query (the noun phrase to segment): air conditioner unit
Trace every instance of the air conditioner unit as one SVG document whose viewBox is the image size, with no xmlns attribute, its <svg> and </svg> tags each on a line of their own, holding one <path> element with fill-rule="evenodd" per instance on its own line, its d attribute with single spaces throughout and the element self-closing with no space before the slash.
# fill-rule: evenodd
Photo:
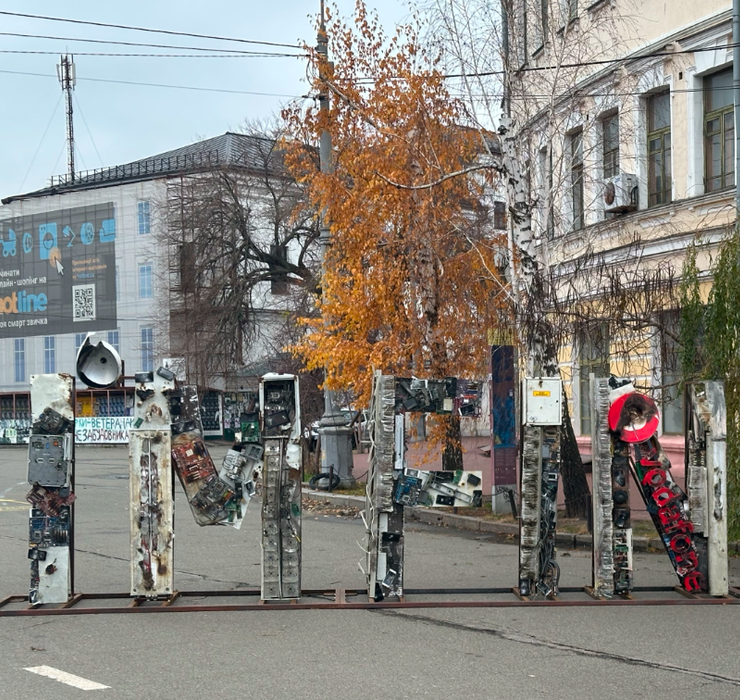
<svg viewBox="0 0 740 700">
<path fill-rule="evenodd" d="M 604 209 L 605 213 L 613 213 L 633 211 L 637 208 L 636 203 L 637 188 L 638 184 L 636 175 L 631 174 L 622 173 L 605 181 L 604 190 Z"/>
</svg>

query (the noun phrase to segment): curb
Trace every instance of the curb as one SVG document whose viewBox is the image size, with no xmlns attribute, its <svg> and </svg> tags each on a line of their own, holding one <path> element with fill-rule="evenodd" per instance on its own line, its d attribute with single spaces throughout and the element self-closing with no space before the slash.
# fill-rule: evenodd
<svg viewBox="0 0 740 700">
<path fill-rule="evenodd" d="M 407 519 L 416 522 L 468 531 L 509 536 L 515 536 L 511 543 L 518 542 L 519 529 L 517 524 L 491 521 L 469 516 L 442 512 L 431 508 L 411 507 L 405 509 Z M 339 506 L 364 508 L 365 498 L 361 496 L 341 495 L 323 491 L 308 490 L 304 488 L 303 496 L 314 501 L 326 501 Z M 592 545 L 592 536 L 587 534 L 556 533 L 555 545 L 567 549 L 590 549 Z M 637 552 L 648 552 L 661 551 L 665 548 L 660 538 L 633 537 L 633 550 Z M 728 551 L 740 552 L 740 542 L 728 542 Z"/>
</svg>

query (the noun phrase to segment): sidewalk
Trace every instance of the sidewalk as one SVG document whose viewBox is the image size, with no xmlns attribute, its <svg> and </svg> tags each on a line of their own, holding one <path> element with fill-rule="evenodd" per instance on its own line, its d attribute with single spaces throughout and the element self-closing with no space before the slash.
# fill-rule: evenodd
<svg viewBox="0 0 740 700">
<path fill-rule="evenodd" d="M 497 522 L 484 519 L 445 512 L 433 508 L 407 507 L 405 511 L 406 522 L 418 522 L 431 525 L 500 536 L 514 543 L 518 542 L 518 526 L 514 523 Z M 329 503 L 333 505 L 363 509 L 365 502 L 364 497 L 309 490 L 304 488 L 303 496 L 309 500 Z M 567 549 L 590 549 L 592 545 L 592 537 L 588 534 L 556 533 L 556 546 Z M 645 537 L 633 537 L 633 551 L 643 552 L 664 551 L 664 546 L 662 540 L 656 536 L 651 538 Z M 740 553 L 740 542 L 728 542 L 728 554 L 733 555 Z"/>
</svg>

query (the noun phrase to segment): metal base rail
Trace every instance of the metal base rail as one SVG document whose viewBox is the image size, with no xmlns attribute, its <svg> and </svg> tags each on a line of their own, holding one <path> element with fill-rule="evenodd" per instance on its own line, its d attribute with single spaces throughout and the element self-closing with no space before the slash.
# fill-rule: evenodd
<svg viewBox="0 0 740 700">
<path fill-rule="evenodd" d="M 511 587 L 493 588 L 428 588 L 406 589 L 403 599 L 377 601 L 367 600 L 366 589 L 311 589 L 302 591 L 302 598 L 294 600 L 223 603 L 207 603 L 208 598 L 259 598 L 260 589 L 246 589 L 217 591 L 176 591 L 167 598 L 133 598 L 127 593 L 77 593 L 64 604 L 54 605 L 28 605 L 22 608 L 13 608 L 13 604 L 28 603 L 28 595 L 11 595 L 0 599 L 0 617 L 141 613 L 260 611 L 273 610 L 291 611 L 324 609 L 329 610 L 363 610 L 386 609 L 548 607 L 602 607 L 625 606 L 706 605 L 740 605 L 740 588 L 731 587 L 728 596 L 718 597 L 690 594 L 673 586 L 635 587 L 630 598 L 595 599 L 590 595 L 588 587 L 565 587 L 560 589 L 560 595 L 582 594 L 582 598 L 531 599 L 517 595 L 517 591 Z M 493 595 L 507 597 L 491 600 L 409 600 L 406 596 L 433 596 Z M 113 601 L 110 605 L 85 606 L 86 601 Z M 672 597 L 634 597 L 641 593 L 659 593 Z M 319 600 L 305 601 L 306 597 Z"/>
</svg>

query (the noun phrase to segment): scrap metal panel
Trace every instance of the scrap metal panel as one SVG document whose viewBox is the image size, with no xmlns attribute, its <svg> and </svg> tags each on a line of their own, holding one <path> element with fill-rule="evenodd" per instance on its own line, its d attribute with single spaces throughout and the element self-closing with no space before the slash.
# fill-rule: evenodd
<svg viewBox="0 0 740 700">
<path fill-rule="evenodd" d="M 130 451 L 132 471 L 130 477 L 131 595 L 153 597 L 170 594 L 174 589 L 173 562 L 174 504 L 172 489 L 172 473 L 170 460 L 171 440 L 169 432 L 157 430 L 131 430 L 130 435 Z"/>
<path fill-rule="evenodd" d="M 519 580 L 519 593 L 524 596 L 541 594 L 547 597 L 557 594 L 560 571 L 556 560 L 555 541 L 557 514 L 557 495 L 560 473 L 560 451 L 562 412 L 562 384 L 558 378 L 526 378 L 523 383 L 523 395 L 531 395 L 523 401 L 522 414 L 521 485 Z"/>
<path fill-rule="evenodd" d="M 262 548 L 263 552 L 261 596 L 263 600 L 297 599 L 301 597 L 301 571 L 302 557 L 301 548 L 302 506 L 300 397 L 298 378 L 293 375 L 269 374 L 262 377 L 260 384 L 260 400 L 264 454 L 264 465 L 262 469 L 263 494 L 262 521 Z"/>
<path fill-rule="evenodd" d="M 374 376 L 370 412 L 370 428 L 371 444 L 364 516 L 366 528 L 366 559 L 364 569 L 369 597 L 379 602 L 389 596 L 402 597 L 404 576 L 404 507 L 417 505 L 435 507 L 480 506 L 482 498 L 482 473 L 469 471 L 430 471 L 407 468 L 405 458 L 406 444 L 405 413 L 423 413 L 475 415 L 480 411 L 480 395 L 478 383 L 448 377 L 443 380 L 393 377 L 377 371 Z"/>
<path fill-rule="evenodd" d="M 32 487 L 26 498 L 31 505 L 29 524 L 29 556 L 31 568 L 29 598 L 30 604 L 66 603 L 74 588 L 74 405 L 74 379 L 68 374 L 30 375 L 32 423 L 28 452 L 28 480 Z"/>
<path fill-rule="evenodd" d="M 394 502 L 394 472 L 396 457 L 396 378 L 377 371 L 373 378 L 373 388 L 370 415 L 371 446 L 364 518 L 366 526 L 366 567 L 365 571 L 369 597 L 378 600 L 391 596 L 403 596 L 403 572 L 404 520 L 403 505 Z M 427 395 L 420 399 L 408 392 L 407 403 L 428 403 L 430 399 Z"/>
<path fill-rule="evenodd" d="M 220 469 L 215 465 L 204 440 L 200 404 L 196 386 L 184 385 L 169 393 L 169 408 L 172 419 L 172 463 L 187 497 L 195 522 L 202 526 L 228 524 L 240 529 L 250 501 L 255 492 L 255 482 L 261 472 L 262 446 L 254 443 L 237 443 L 228 452 Z"/>
<path fill-rule="evenodd" d="M 39 569 L 38 594 L 35 602 L 41 604 L 67 602 L 69 596 L 70 560 L 70 549 L 68 545 L 61 546 L 50 546 L 45 551 L 46 557 L 43 562 L 39 562 Z"/>
<path fill-rule="evenodd" d="M 726 409 L 723 382 L 707 382 L 691 384 L 687 390 L 689 423 L 686 439 L 686 449 L 688 494 L 695 540 L 700 538 L 705 541 L 707 562 L 708 593 L 718 596 L 726 595 L 728 590 L 727 527 L 726 509 L 727 505 L 726 432 Z"/>
<path fill-rule="evenodd" d="M 608 379 L 596 378 L 592 373 L 590 377 L 592 429 L 592 470 L 593 494 L 592 498 L 593 518 L 593 590 L 596 595 L 609 598 L 614 594 L 613 521 L 612 462 L 611 445 L 612 441 L 608 423 L 609 393 Z"/>
<path fill-rule="evenodd" d="M 134 415 L 134 427 L 129 434 L 129 465 L 131 565 L 130 569 L 131 595 L 153 597 L 171 594 L 174 589 L 173 547 L 174 527 L 173 475 L 171 465 L 171 416 L 169 406 L 169 393 L 175 390 L 174 374 L 161 369 L 153 373 L 140 373 L 136 375 Z"/>
<path fill-rule="evenodd" d="M 542 465 L 542 429 L 537 426 L 525 426 L 522 431 L 521 493 L 520 516 L 520 533 L 519 576 L 520 580 L 535 581 L 539 578 L 539 558 L 537 550 L 539 542 L 540 528 Z"/>
</svg>

